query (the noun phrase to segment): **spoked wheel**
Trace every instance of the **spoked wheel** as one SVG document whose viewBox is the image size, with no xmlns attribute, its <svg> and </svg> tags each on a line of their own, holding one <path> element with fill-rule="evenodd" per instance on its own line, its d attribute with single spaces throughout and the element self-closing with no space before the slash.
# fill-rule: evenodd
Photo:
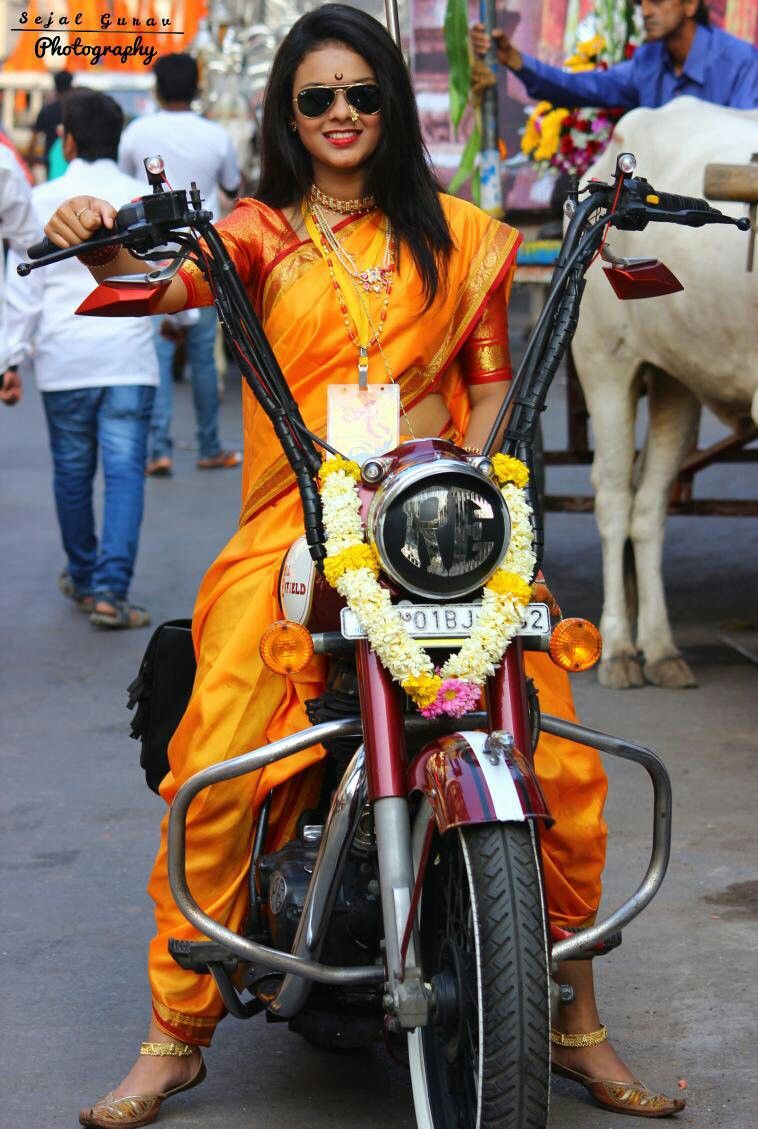
<svg viewBox="0 0 758 1129">
<path fill-rule="evenodd" d="M 534 841 L 528 824 L 493 824 L 449 832 L 433 840 L 423 887 L 419 921 L 420 957 L 424 978 L 432 986 L 434 1003 L 429 1024 L 409 1034 L 409 1054 L 418 1129 L 545 1129 L 549 1103 L 549 986 L 546 953 L 546 927 Z M 423 804 L 414 834 L 414 853 L 419 853 L 429 809 Z"/>
</svg>

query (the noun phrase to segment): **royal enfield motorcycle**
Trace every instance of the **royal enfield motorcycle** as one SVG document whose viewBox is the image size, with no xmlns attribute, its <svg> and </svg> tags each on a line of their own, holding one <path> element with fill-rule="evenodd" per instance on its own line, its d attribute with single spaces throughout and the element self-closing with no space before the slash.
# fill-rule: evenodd
<svg viewBox="0 0 758 1129">
<path fill-rule="evenodd" d="M 168 191 L 159 157 L 144 161 L 153 192 L 119 210 L 114 230 L 61 252 L 48 243 L 32 248 L 21 272 L 117 242 L 158 268 L 99 286 L 81 312 L 146 313 L 153 297 L 188 257 L 201 265 L 212 285 L 219 317 L 240 371 L 270 419 L 295 475 L 303 506 L 304 533 L 283 562 L 280 587 L 282 619 L 264 633 L 262 656 L 270 668 L 287 673 L 303 668 L 314 652 L 330 656 L 327 689 L 309 706 L 310 728 L 201 771 L 180 789 L 169 815 L 169 871 L 173 895 L 183 914 L 207 940 L 170 942 L 171 953 L 182 966 L 213 977 L 230 1014 L 244 1020 L 264 1012 L 322 1047 L 347 1048 L 384 1038 L 392 1054 L 407 1054 L 418 1129 L 535 1129 L 548 1121 L 551 1007 L 572 993 L 553 979 L 559 960 L 594 958 L 620 942 L 620 930 L 646 907 L 662 883 L 670 851 L 671 788 L 664 765 L 648 748 L 540 713 L 538 697 L 524 673 L 524 651 L 545 650 L 568 669 L 581 669 L 599 655 L 585 621 L 552 620 L 546 603 L 529 603 L 518 631 L 484 686 L 484 707 L 454 719 L 421 717 L 371 647 L 359 609 L 350 609 L 321 574 L 328 551 L 318 486 L 324 441 L 307 429 L 225 248 L 196 189 Z M 493 445 L 507 417 L 503 452 L 531 467 L 535 433 L 550 385 L 574 333 L 586 268 L 602 248 L 612 286 L 621 298 L 668 293 L 681 286 L 658 260 L 616 260 L 604 246 L 608 229 L 642 230 L 651 222 L 748 226 L 695 199 L 661 193 L 636 174 L 635 158 L 623 152 L 611 183 L 592 182 L 567 200 L 569 221 L 550 293 L 483 453 L 477 457 L 441 439 L 411 441 L 363 462 L 357 487 L 366 535 L 382 567 L 380 581 L 408 628 L 440 665 L 466 643 L 481 612 L 483 589 L 504 558 L 516 521 L 496 480 Z M 653 782 L 652 855 L 639 887 L 606 919 L 573 934 L 549 926 L 541 876 L 539 836 L 551 819 L 533 769 L 534 752 L 543 731 L 640 764 Z M 252 850 L 249 920 L 239 936 L 207 914 L 188 887 L 185 863 L 187 811 L 194 797 L 213 784 L 253 772 L 317 744 L 328 750 L 325 781 L 317 807 L 301 813 L 294 838 L 274 854 L 264 850 L 270 799 L 263 804 Z M 532 488 L 530 502 L 534 569 L 539 565 L 543 542 L 539 498 Z"/>
</svg>

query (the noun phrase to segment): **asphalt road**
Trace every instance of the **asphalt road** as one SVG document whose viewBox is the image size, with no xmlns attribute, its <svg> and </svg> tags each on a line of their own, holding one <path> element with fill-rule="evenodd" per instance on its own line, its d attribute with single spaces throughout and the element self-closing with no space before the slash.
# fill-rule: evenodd
<svg viewBox="0 0 758 1129">
<path fill-rule="evenodd" d="M 148 632 L 100 633 L 58 593 L 55 580 L 63 562 L 53 510 L 45 426 L 37 394 L 31 390 L 20 408 L 0 411 L 3 644 L 0 654 L 0 729 L 2 733 L 2 1011 L 0 1129 L 59 1129 L 75 1125 L 78 1107 L 101 1096 L 131 1063 L 148 1018 L 144 955 L 152 920 L 144 886 L 156 843 L 162 801 L 145 790 L 125 708 L 125 687 L 135 674 Z M 670 521 L 665 570 L 676 630 L 698 675 L 700 688 L 682 693 L 651 688 L 618 693 L 601 689 L 590 673 L 574 683 L 580 714 L 587 724 L 633 737 L 660 750 L 672 773 L 675 799 L 673 857 L 663 892 L 625 935 L 624 945 L 598 967 L 603 1018 L 630 1061 L 648 1083 L 675 1088 L 678 1077 L 687 1079 L 689 1106 L 678 1122 L 689 1129 L 751 1129 L 756 1124 L 755 1043 L 755 965 L 758 889 L 755 783 L 758 668 L 734 647 L 756 653 L 758 522 L 680 518 Z M 232 1129 L 414 1126 L 408 1078 L 379 1048 L 338 1056 L 316 1051 L 286 1029 L 257 1019 L 245 1025 L 229 1018 L 219 1029 L 203 1088 L 167 1104 L 161 1124 L 189 1129 Z M 147 485 L 147 510 L 132 598 L 148 606 L 155 622 L 188 614 L 203 570 L 235 527 L 239 498 L 238 471 L 197 472 L 188 388 L 178 387 L 176 476 Z M 636 768 L 610 762 L 608 907 L 633 884 L 644 865 L 651 819 L 649 789 Z M 600 602 L 599 544 L 592 517 L 549 517 L 547 570 L 566 612 L 597 616 Z M 553 1084 L 552 1129 L 607 1129 L 618 1122 L 565 1082 Z M 704 476 L 703 486 L 756 497 L 756 473 L 723 469 Z M 239 444 L 238 388 L 231 382 L 223 407 L 223 438 Z M 585 470 L 558 471 L 550 490 L 575 489 L 587 479 Z M 548 418 L 548 443 L 560 440 L 562 417 L 557 406 Z"/>
</svg>

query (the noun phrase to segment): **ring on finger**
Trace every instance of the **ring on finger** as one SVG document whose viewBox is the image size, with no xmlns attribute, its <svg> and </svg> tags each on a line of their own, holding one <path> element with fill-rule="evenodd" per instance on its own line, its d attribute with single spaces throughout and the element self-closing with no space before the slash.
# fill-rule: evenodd
<svg viewBox="0 0 758 1129">
<path fill-rule="evenodd" d="M 89 210 L 89 206 L 85 206 L 77 212 L 75 214 L 75 218 L 78 222 L 80 216 L 86 211 Z"/>
</svg>

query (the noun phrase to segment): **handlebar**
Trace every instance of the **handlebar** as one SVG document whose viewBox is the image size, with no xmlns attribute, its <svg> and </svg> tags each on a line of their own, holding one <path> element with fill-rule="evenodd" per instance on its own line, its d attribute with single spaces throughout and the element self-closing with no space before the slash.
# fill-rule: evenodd
<svg viewBox="0 0 758 1129">
<path fill-rule="evenodd" d="M 704 199 L 658 191 L 643 177 L 635 177 L 625 180 L 614 215 L 608 219 L 611 224 L 622 230 L 641 230 L 650 222 L 662 222 L 697 227 L 709 224 L 724 224 L 736 226 L 740 230 L 747 231 L 750 227 L 749 217 L 735 217 L 727 215 L 712 206 Z M 591 194 L 595 188 L 592 183 L 588 186 Z M 599 185 L 600 188 L 608 189 L 607 185 Z"/>
<path fill-rule="evenodd" d="M 221 323 L 244 376 L 272 424 L 296 478 L 303 503 L 308 544 L 313 558 L 319 562 L 325 554 L 320 505 L 314 482 L 321 460 L 317 447 L 332 449 L 306 426 L 224 244 L 212 225 L 212 213 L 202 210 L 201 196 L 194 182 L 190 190 L 164 190 L 162 175 L 151 171 L 149 158 L 145 167 L 155 192 L 120 208 L 111 231 L 102 228 L 85 243 L 59 249 L 46 238 L 28 249 L 29 261 L 18 265 L 19 275 L 92 250 L 120 243 L 137 257 L 148 261 L 169 244 L 181 244 L 184 258 L 190 252 L 211 283 Z M 696 227 L 711 223 L 730 224 L 747 231 L 751 224 L 747 217 L 734 218 L 721 213 L 704 200 L 656 191 L 644 178 L 633 176 L 637 160 L 629 153 L 619 155 L 613 182 L 589 182 L 586 198 L 579 202 L 576 190 L 568 197 L 572 202 L 571 218 L 548 296 L 521 363 L 482 451 L 490 453 L 509 409 L 514 408 L 502 448 L 530 462 L 535 429 L 557 367 L 575 332 L 585 273 L 602 242 L 609 224 L 625 230 L 643 230 L 649 222 L 669 222 Z M 539 552 L 541 537 L 537 518 L 534 538 Z M 534 498 L 535 516 L 540 510 Z"/>
</svg>

